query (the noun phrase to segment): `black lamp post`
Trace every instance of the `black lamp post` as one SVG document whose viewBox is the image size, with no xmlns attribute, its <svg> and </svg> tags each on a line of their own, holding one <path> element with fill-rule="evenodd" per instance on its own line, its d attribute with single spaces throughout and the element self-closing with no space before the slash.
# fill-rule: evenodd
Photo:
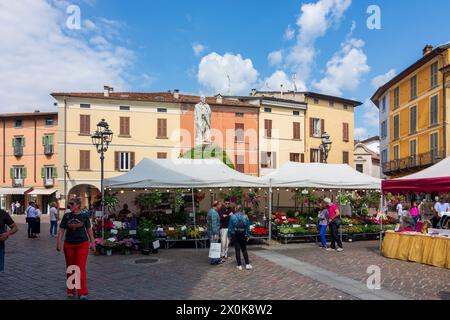
<svg viewBox="0 0 450 320">
<path fill-rule="evenodd" d="M 319 148 L 320 148 L 321 151 L 323 156 L 324 163 L 327 163 L 327 160 L 329 155 L 330 149 L 331 151 L 332 142 L 330 138 L 330 136 L 327 132 L 323 132 L 322 137 L 321 135 L 322 141 L 322 142 Z"/>
<path fill-rule="evenodd" d="M 96 147 L 97 151 L 100 155 L 101 165 L 101 196 L 102 218 L 103 224 L 102 231 L 102 235 L 104 238 L 104 224 L 105 210 L 104 197 L 105 193 L 104 182 L 104 153 L 107 152 L 109 145 L 112 141 L 113 137 L 113 132 L 109 129 L 109 125 L 103 118 L 97 125 L 97 130 L 91 135 L 92 143 Z"/>
</svg>

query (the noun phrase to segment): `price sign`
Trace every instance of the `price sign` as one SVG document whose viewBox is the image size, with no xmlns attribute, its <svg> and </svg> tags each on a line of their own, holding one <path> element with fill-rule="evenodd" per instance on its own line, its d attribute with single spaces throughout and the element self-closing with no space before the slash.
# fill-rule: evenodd
<svg viewBox="0 0 450 320">
<path fill-rule="evenodd" d="M 157 240 L 153 242 L 153 248 L 156 249 L 160 248 L 160 244 L 159 240 Z"/>
</svg>

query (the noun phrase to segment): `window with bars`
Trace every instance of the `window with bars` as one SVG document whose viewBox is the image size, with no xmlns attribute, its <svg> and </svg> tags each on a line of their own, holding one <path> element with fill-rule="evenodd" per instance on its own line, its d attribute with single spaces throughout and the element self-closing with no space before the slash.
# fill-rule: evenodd
<svg viewBox="0 0 450 320">
<path fill-rule="evenodd" d="M 167 137 L 167 119 L 157 119 L 157 138 L 162 139 L 166 139 Z"/>
<path fill-rule="evenodd" d="M 128 117 L 120 117 L 120 136 L 127 137 L 131 136 L 130 135 L 130 118 Z"/>
<path fill-rule="evenodd" d="M 80 134 L 83 135 L 89 135 L 91 134 L 90 129 L 90 115 L 80 115 Z"/>
</svg>

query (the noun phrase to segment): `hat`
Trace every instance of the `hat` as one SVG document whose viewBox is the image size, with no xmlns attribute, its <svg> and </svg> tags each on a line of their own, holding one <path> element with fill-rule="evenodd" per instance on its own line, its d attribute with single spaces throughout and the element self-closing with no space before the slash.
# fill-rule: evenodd
<svg viewBox="0 0 450 320">
<path fill-rule="evenodd" d="M 330 198 L 326 197 L 328 198 L 324 198 L 324 202 L 327 204 L 330 204 L 332 202 Z"/>
</svg>

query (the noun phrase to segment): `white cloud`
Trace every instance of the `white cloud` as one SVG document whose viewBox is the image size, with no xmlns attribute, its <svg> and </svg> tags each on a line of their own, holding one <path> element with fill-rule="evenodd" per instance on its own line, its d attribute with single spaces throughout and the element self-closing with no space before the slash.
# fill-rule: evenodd
<svg viewBox="0 0 450 320">
<path fill-rule="evenodd" d="M 88 19 L 84 19 L 86 20 L 83 20 L 83 26 L 87 28 L 88 29 L 92 30 L 96 29 L 96 24 L 92 21 Z"/>
<path fill-rule="evenodd" d="M 297 73 L 301 80 L 305 81 L 309 78 L 312 65 L 316 55 L 315 41 L 319 38 L 325 36 L 326 32 L 331 26 L 339 24 L 345 12 L 351 4 L 351 0 L 320 0 L 314 3 L 303 4 L 301 8 L 301 13 L 297 21 L 297 25 L 299 29 L 297 36 L 297 43 L 289 51 L 287 58 L 287 63 L 291 70 Z"/>
<path fill-rule="evenodd" d="M 270 91 L 279 91 L 282 87 L 283 91 L 294 90 L 294 86 L 293 79 L 289 79 L 288 75 L 282 70 L 278 70 L 271 75 L 271 76 L 267 78 L 261 83 L 260 88 L 261 90 Z M 304 83 L 296 79 L 296 87 L 297 91 L 306 91 L 306 87 Z"/>
<path fill-rule="evenodd" d="M 208 48 L 204 45 L 199 43 L 194 43 L 192 46 L 192 48 L 194 52 L 195 56 L 200 56 L 205 49 L 207 49 Z"/>
<path fill-rule="evenodd" d="M 64 10 L 56 5 L 43 0 L 1 0 L 0 5 L 0 37 L 4 49 L 0 51 L 0 102 L 3 112 L 32 111 L 36 109 L 47 110 L 53 110 L 53 99 L 48 95 L 54 91 L 100 91 L 104 85 L 111 85 L 119 90 L 127 87 L 126 72 L 134 57 L 133 52 L 123 47 L 110 45 L 108 50 L 90 47 L 89 39 L 94 39 L 92 34 L 85 35 L 84 30 L 65 30 L 65 22 L 67 16 Z M 114 22 L 107 20 L 102 22 L 110 24 L 109 35 L 114 29 Z"/>
<path fill-rule="evenodd" d="M 377 76 L 372 79 L 372 83 L 373 87 L 377 89 L 385 84 L 389 81 L 397 75 L 395 74 L 397 74 L 395 69 L 392 69 L 387 72 L 387 73 Z"/>
<path fill-rule="evenodd" d="M 366 74 L 371 70 L 367 63 L 367 57 L 363 51 L 364 43 L 362 40 L 352 38 L 343 43 L 340 51 L 336 52 L 333 56 L 327 63 L 325 77 L 318 82 L 313 80 L 313 86 L 317 89 L 324 93 L 332 95 L 342 95 L 343 90 L 353 91 L 357 89 L 360 83 L 362 76 Z"/>
<path fill-rule="evenodd" d="M 274 51 L 270 53 L 269 53 L 268 57 L 268 61 L 271 66 L 277 66 L 281 64 L 283 60 L 283 55 L 281 50 L 276 50 L 278 51 Z"/>
<path fill-rule="evenodd" d="M 366 128 L 361 127 L 359 128 L 355 128 L 354 131 L 354 139 L 357 140 L 362 140 L 368 137 L 368 132 Z"/>
<path fill-rule="evenodd" d="M 240 54 L 235 55 L 231 53 L 227 53 L 222 56 L 214 52 L 202 58 L 200 62 L 197 77 L 200 84 L 211 94 L 229 94 L 242 94 L 247 95 L 257 82 L 258 78 L 258 72 L 253 66 L 251 59 L 243 59 Z"/>
<path fill-rule="evenodd" d="M 285 30 L 284 37 L 285 40 L 289 40 L 288 41 L 293 39 L 295 35 L 295 30 L 290 26 L 292 25 L 288 25 L 287 29 Z"/>
<path fill-rule="evenodd" d="M 91 44 L 102 47 L 105 47 L 109 45 L 109 43 L 104 37 L 100 36 L 93 36 L 89 41 Z"/>
</svg>

